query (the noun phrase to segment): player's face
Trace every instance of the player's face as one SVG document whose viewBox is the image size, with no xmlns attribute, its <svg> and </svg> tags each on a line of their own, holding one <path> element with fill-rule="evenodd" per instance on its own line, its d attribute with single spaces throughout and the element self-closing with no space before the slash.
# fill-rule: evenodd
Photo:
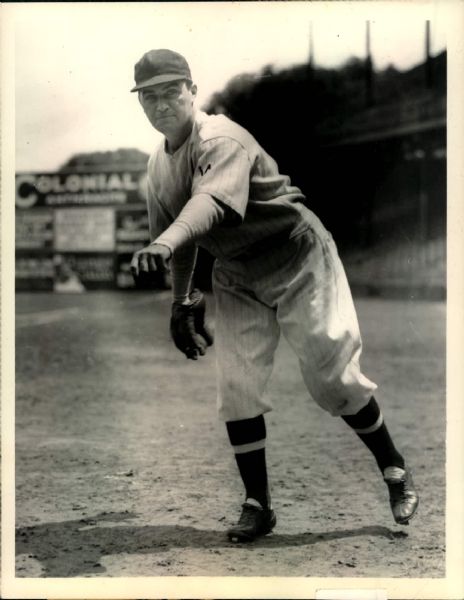
<svg viewBox="0 0 464 600">
<path fill-rule="evenodd" d="M 192 124 L 194 109 L 193 105 L 196 94 L 196 85 L 189 86 L 185 81 L 181 80 L 157 85 L 144 89 L 139 92 L 139 99 L 145 113 L 153 127 L 168 137 L 176 137 Z"/>
</svg>

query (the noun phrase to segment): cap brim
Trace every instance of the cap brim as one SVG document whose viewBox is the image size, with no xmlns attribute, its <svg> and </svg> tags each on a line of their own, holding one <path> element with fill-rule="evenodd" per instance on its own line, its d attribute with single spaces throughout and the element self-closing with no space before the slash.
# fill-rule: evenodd
<svg viewBox="0 0 464 600">
<path fill-rule="evenodd" d="M 133 92 L 149 87 L 159 84 L 166 83 L 172 81 L 180 80 L 189 79 L 186 75 L 174 74 L 165 74 L 163 75 L 156 76 L 150 79 L 138 84 L 133 88 L 129 91 Z"/>
</svg>

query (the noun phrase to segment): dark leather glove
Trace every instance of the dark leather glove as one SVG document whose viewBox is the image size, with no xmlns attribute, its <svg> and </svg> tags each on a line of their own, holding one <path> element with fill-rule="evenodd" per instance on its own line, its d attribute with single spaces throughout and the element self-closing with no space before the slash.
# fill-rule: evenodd
<svg viewBox="0 0 464 600">
<path fill-rule="evenodd" d="M 197 360 L 199 356 L 205 355 L 207 347 L 213 345 L 213 336 L 205 321 L 205 315 L 206 307 L 204 297 L 200 290 L 195 289 L 190 293 L 190 304 L 182 304 L 178 302 L 173 302 L 170 324 L 170 330 L 171 336 L 177 348 L 186 355 L 187 359 Z"/>
</svg>

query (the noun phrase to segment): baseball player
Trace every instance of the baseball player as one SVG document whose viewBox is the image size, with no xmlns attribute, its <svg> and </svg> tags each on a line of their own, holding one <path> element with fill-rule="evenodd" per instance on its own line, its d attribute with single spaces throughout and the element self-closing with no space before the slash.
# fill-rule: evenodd
<svg viewBox="0 0 464 600">
<path fill-rule="evenodd" d="M 195 108 L 196 89 L 185 57 L 168 49 L 147 51 L 135 66 L 135 91 L 151 125 L 165 137 L 148 162 L 148 209 L 151 244 L 133 255 L 131 268 L 135 278 L 142 272 L 171 270 L 173 285 L 171 333 L 176 346 L 193 361 L 204 355 L 213 338 L 205 323 L 205 304 L 201 292 L 192 289 L 192 277 L 199 245 L 214 255 L 213 288 L 216 302 L 215 337 L 217 363 L 218 411 L 225 424 L 245 491 L 241 517 L 227 533 L 232 542 L 246 542 L 271 532 L 277 521 L 272 507 L 265 457 L 266 428 L 264 414 L 272 409 L 264 394 L 280 333 L 284 335 L 298 357 L 304 382 L 312 398 L 333 416 L 340 416 L 372 452 L 387 486 L 394 520 L 406 526 L 416 511 L 419 501 L 409 469 L 392 441 L 374 394 L 377 386 L 360 371 L 361 337 L 350 290 L 333 239 L 313 212 L 307 208 L 304 194 L 279 172 L 277 164 L 247 131 L 223 115 L 208 116 Z"/>
</svg>

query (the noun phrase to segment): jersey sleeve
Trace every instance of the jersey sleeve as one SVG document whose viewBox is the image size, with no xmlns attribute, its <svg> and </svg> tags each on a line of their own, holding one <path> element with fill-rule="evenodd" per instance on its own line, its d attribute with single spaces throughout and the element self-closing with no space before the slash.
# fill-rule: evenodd
<svg viewBox="0 0 464 600">
<path fill-rule="evenodd" d="M 192 196 L 201 193 L 208 194 L 220 202 L 228 209 L 228 221 L 240 223 L 244 218 L 248 202 L 250 181 L 250 159 L 248 154 L 241 144 L 232 138 L 224 137 L 219 137 L 202 142 L 194 171 L 192 185 Z"/>
</svg>

